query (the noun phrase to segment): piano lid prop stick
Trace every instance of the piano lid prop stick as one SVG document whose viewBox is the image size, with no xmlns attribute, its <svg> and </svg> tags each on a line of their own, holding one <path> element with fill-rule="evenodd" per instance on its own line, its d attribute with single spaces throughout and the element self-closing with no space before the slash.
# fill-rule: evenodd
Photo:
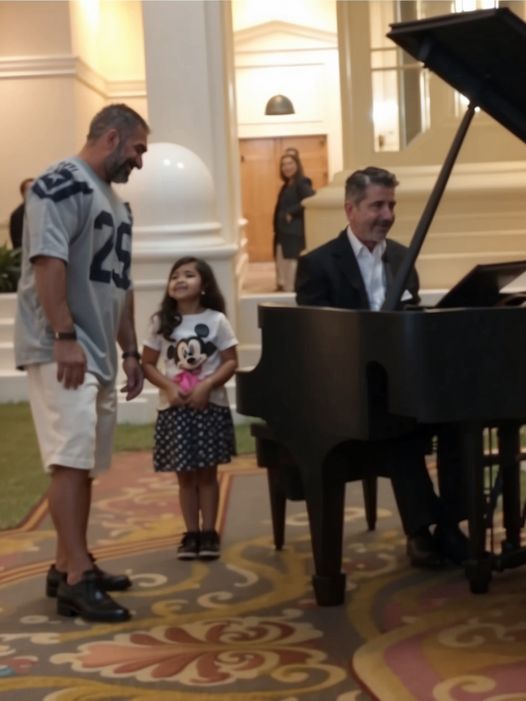
<svg viewBox="0 0 526 701">
<path fill-rule="evenodd" d="M 468 129 L 475 113 L 475 103 L 470 103 L 462 120 L 435 184 L 416 229 L 405 257 L 394 279 L 393 284 L 386 297 L 382 311 L 394 311 L 399 308 L 400 301 L 403 293 L 406 288 L 408 279 L 425 239 L 428 230 L 447 184 L 450 175 Z"/>
</svg>

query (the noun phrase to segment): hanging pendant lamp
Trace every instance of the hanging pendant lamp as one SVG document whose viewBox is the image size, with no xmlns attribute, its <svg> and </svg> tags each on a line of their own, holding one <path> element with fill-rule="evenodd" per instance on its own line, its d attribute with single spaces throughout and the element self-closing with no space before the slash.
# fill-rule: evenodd
<svg viewBox="0 0 526 701">
<path fill-rule="evenodd" d="M 278 94 L 270 98 L 266 104 L 265 115 L 283 115 L 296 113 L 295 112 L 293 105 L 290 99 L 284 95 Z"/>
</svg>

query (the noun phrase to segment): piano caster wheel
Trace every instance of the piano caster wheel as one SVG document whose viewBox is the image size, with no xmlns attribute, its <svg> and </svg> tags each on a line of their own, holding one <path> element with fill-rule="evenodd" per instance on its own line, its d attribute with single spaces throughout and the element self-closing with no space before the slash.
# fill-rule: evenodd
<svg viewBox="0 0 526 701">
<path fill-rule="evenodd" d="M 327 577 L 328 576 L 313 575 L 312 580 L 316 601 L 319 606 L 335 606 L 343 604 L 345 600 L 346 575 L 340 572 L 339 574 Z"/>
</svg>

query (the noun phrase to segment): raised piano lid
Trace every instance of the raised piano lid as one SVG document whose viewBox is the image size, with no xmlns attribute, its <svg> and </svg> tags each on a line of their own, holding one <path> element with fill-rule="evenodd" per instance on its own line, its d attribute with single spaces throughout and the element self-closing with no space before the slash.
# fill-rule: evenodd
<svg viewBox="0 0 526 701">
<path fill-rule="evenodd" d="M 388 37 L 462 94 L 473 104 L 480 107 L 520 139 L 526 142 L 526 23 L 506 8 L 499 8 L 454 14 L 410 22 L 392 24 Z"/>
</svg>

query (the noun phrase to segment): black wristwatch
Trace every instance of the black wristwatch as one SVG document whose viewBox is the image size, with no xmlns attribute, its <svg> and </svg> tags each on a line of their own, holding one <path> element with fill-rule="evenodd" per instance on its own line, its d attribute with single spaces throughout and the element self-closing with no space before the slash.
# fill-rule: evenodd
<svg viewBox="0 0 526 701">
<path fill-rule="evenodd" d="M 141 354 L 136 350 L 130 350 L 128 351 L 124 351 L 122 354 L 122 358 L 123 360 L 127 358 L 132 357 L 139 361 L 141 360 Z"/>
<path fill-rule="evenodd" d="M 56 341 L 71 340 L 77 340 L 77 335 L 75 330 L 71 331 L 58 331 L 54 333 L 54 340 Z"/>
</svg>

